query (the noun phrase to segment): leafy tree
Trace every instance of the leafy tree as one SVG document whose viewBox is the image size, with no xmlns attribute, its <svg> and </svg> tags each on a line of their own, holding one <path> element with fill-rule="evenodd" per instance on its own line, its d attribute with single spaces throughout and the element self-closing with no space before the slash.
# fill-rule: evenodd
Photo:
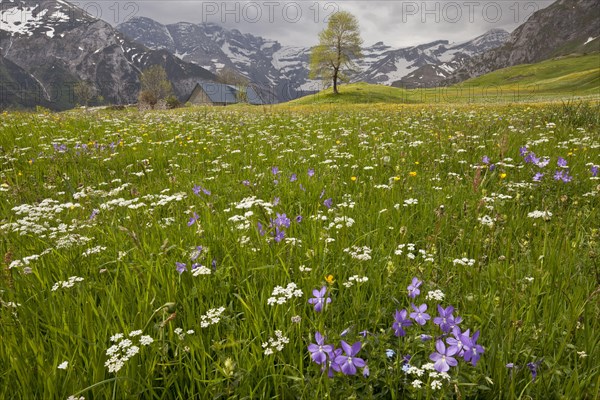
<svg viewBox="0 0 600 400">
<path fill-rule="evenodd" d="M 310 60 L 310 77 L 313 79 L 320 78 L 326 81 L 332 80 L 334 93 L 338 94 L 337 84 L 339 80 L 343 80 L 346 78 L 343 73 L 345 69 L 351 69 L 354 64 L 353 60 L 362 57 L 361 50 L 362 41 L 359 30 L 358 22 L 352 14 L 343 11 L 333 14 L 329 20 L 328 27 L 319 34 L 319 44 L 312 49 Z"/>
<path fill-rule="evenodd" d="M 74 93 L 77 100 L 80 104 L 87 107 L 92 100 L 96 97 L 97 91 L 95 85 L 90 81 L 79 81 L 74 87 Z"/>
<path fill-rule="evenodd" d="M 143 71 L 140 77 L 141 89 L 139 100 L 152 106 L 153 107 L 160 100 L 165 98 L 173 93 L 171 82 L 168 79 L 165 69 L 159 65 L 154 65 Z"/>
</svg>

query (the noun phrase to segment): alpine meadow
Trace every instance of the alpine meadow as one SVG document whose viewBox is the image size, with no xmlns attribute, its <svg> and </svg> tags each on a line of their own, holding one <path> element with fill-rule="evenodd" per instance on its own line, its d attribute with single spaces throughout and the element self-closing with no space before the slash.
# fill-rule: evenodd
<svg viewBox="0 0 600 400">
<path fill-rule="evenodd" d="M 64 0 L 0 0 L 0 400 L 600 400 L 600 0 L 473 2 L 349 0 L 343 2 L 245 1 L 95 2 L 80 4 Z"/>
</svg>

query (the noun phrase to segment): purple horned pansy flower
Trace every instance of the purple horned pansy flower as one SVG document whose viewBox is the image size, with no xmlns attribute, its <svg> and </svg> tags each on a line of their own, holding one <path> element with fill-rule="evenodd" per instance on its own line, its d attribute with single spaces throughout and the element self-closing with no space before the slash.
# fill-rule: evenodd
<svg viewBox="0 0 600 400">
<path fill-rule="evenodd" d="M 490 158 L 486 155 L 482 157 L 482 163 L 487 165 L 488 164 L 490 163 Z"/>
<path fill-rule="evenodd" d="M 311 177 L 315 175 L 315 170 L 311 168 L 309 168 L 308 171 L 308 176 Z"/>
<path fill-rule="evenodd" d="M 211 268 L 212 266 L 213 271 L 216 271 L 217 267 L 217 260 L 215 259 L 213 259 L 211 263 Z"/>
<path fill-rule="evenodd" d="M 295 217 L 295 221 L 298 223 L 301 223 L 303 219 L 304 218 L 300 215 L 299 215 Z"/>
<path fill-rule="evenodd" d="M 434 362 L 434 369 L 439 372 L 445 372 L 449 371 L 450 367 L 458 364 L 457 360 L 452 356 L 456 354 L 456 349 L 452 348 L 447 348 L 442 340 L 438 340 L 436 343 L 436 352 L 432 353 L 429 358 Z"/>
<path fill-rule="evenodd" d="M 464 360 L 468 362 L 470 361 L 473 366 L 475 367 L 481 356 L 484 352 L 484 348 L 480 345 L 476 343 L 480 335 L 480 331 L 476 331 L 470 339 L 470 345 L 468 349 L 466 349 L 463 355 Z"/>
<path fill-rule="evenodd" d="M 176 262 L 176 270 L 180 275 L 184 272 L 187 271 L 186 263 Z"/>
<path fill-rule="evenodd" d="M 350 331 L 352 327 L 353 326 L 349 327 L 343 330 L 340 334 L 341 337 L 345 337 Z"/>
<path fill-rule="evenodd" d="M 592 177 L 596 177 L 598 174 L 599 170 L 599 166 L 595 165 L 592 165 L 590 169 L 591 175 L 592 173 Z"/>
<path fill-rule="evenodd" d="M 290 182 L 295 182 L 297 179 L 297 174 L 293 173 L 290 177 Z"/>
<path fill-rule="evenodd" d="M 327 198 L 323 203 L 327 208 L 331 208 L 332 206 L 332 198 Z"/>
<path fill-rule="evenodd" d="M 426 313 L 427 309 L 427 304 L 424 303 L 419 306 L 418 307 L 413 304 L 411 304 L 411 305 L 415 312 L 411 313 L 410 317 L 414 320 L 420 325 L 425 325 L 426 322 L 431 318 L 429 314 Z"/>
<path fill-rule="evenodd" d="M 496 169 L 496 165 L 495 164 L 491 164 L 490 166 L 489 164 L 489 169 L 490 171 L 494 171 Z"/>
<path fill-rule="evenodd" d="M 439 325 L 442 332 L 447 333 L 451 331 L 451 328 L 454 323 L 454 318 L 453 314 L 454 308 L 453 306 L 449 306 L 445 309 L 438 304 L 437 307 L 439 315 L 433 319 L 434 324 Z"/>
<path fill-rule="evenodd" d="M 355 356 L 360 350 L 362 345 L 361 342 L 357 342 L 351 345 L 342 340 L 341 342 L 341 346 L 345 353 L 345 355 L 336 356 L 335 363 L 339 365 L 341 372 L 346 375 L 355 375 L 357 371 L 357 367 L 359 368 L 363 368 L 367 365 L 364 360 Z"/>
<path fill-rule="evenodd" d="M 251 184 L 249 180 L 246 180 L 242 181 L 242 183 L 243 185 L 248 187 L 248 186 L 252 185 Z"/>
<path fill-rule="evenodd" d="M 274 165 L 271 169 L 271 171 L 273 175 L 277 175 L 279 172 L 279 168 L 275 166 Z"/>
<path fill-rule="evenodd" d="M 265 231 L 263 226 L 261 222 L 257 222 L 257 226 L 258 230 L 260 236 L 264 236 L 266 232 Z"/>
<path fill-rule="evenodd" d="M 191 216 L 187 224 L 189 228 L 191 226 L 195 223 L 196 223 L 199 218 L 198 214 L 195 212 L 194 211 L 192 218 Z"/>
<path fill-rule="evenodd" d="M 363 369 L 363 376 L 365 377 L 369 377 L 370 375 L 370 371 L 368 367 L 368 365 L 364 365 L 366 366 Z"/>
<path fill-rule="evenodd" d="M 290 226 L 290 220 L 291 219 L 287 218 L 286 213 L 282 214 L 277 213 L 276 216 L 275 220 L 273 222 L 275 226 L 289 228 Z"/>
<path fill-rule="evenodd" d="M 535 174 L 532 179 L 535 182 L 540 182 L 542 179 L 544 175 L 544 174 L 539 172 Z"/>
<path fill-rule="evenodd" d="M 392 326 L 395 336 L 405 336 L 406 333 L 403 328 L 407 327 L 412 325 L 412 321 L 407 317 L 407 310 L 404 309 L 400 310 L 396 310 L 395 315 L 395 321 Z"/>
<path fill-rule="evenodd" d="M 199 195 L 202 189 L 202 187 L 198 185 L 194 185 L 192 189 L 192 190 L 195 195 Z"/>
<path fill-rule="evenodd" d="M 331 303 L 331 297 L 326 297 L 327 287 L 323 286 L 320 290 L 316 289 L 313 290 L 313 294 L 314 298 L 310 298 L 307 303 L 314 305 L 315 312 L 321 312 L 325 304 Z"/>
<path fill-rule="evenodd" d="M 546 167 L 549 163 L 550 159 L 548 158 L 544 158 L 544 159 L 539 161 L 536 165 L 541 168 L 542 168 Z"/>
<path fill-rule="evenodd" d="M 323 198 L 325 194 L 326 191 L 325 190 L 324 188 L 320 194 L 319 199 Z"/>
<path fill-rule="evenodd" d="M 538 369 L 538 368 L 542 361 L 543 360 L 538 360 L 540 361 L 532 362 L 528 363 L 527 366 L 529 368 L 532 375 L 532 380 L 534 383 L 537 377 Z"/>
<path fill-rule="evenodd" d="M 93 209 L 91 214 L 89 218 L 89 220 L 93 220 L 99 213 L 100 212 L 99 209 Z"/>
<path fill-rule="evenodd" d="M 366 330 L 362 330 L 364 331 L 359 332 L 360 335 L 364 337 L 365 337 L 369 334 L 371 333 Z"/>
<path fill-rule="evenodd" d="M 340 366 L 336 363 L 336 358 L 342 355 L 342 349 L 334 349 L 328 353 L 329 359 L 330 361 L 327 362 L 327 370 L 328 376 L 329 378 L 333 378 L 334 374 L 334 372 L 340 372 L 341 370 Z M 325 365 L 323 365 L 322 370 L 322 372 L 325 371 Z"/>
<path fill-rule="evenodd" d="M 328 345 L 324 343 L 325 338 L 321 334 L 320 332 L 316 332 L 315 335 L 316 344 L 312 343 L 308 345 L 308 349 L 311 354 L 311 359 L 316 363 L 320 365 L 326 363 L 327 359 L 327 355 L 335 349 L 332 345 Z"/>
<path fill-rule="evenodd" d="M 535 153 L 531 152 L 525 157 L 524 161 L 527 163 L 537 164 L 540 162 L 540 158 L 535 155 Z"/>
<path fill-rule="evenodd" d="M 526 146 L 522 146 L 524 147 L 520 147 L 519 151 L 520 155 L 524 157 L 528 152 L 528 150 Z"/>
<path fill-rule="evenodd" d="M 561 157 L 558 157 L 557 164 L 560 167 L 567 167 L 567 160 Z"/>
<path fill-rule="evenodd" d="M 285 237 L 285 232 L 284 230 L 280 230 L 279 227 L 277 227 L 275 228 L 274 237 L 274 241 L 278 243 L 282 241 Z"/>
<path fill-rule="evenodd" d="M 433 336 L 425 334 L 421 334 L 420 337 L 421 341 L 424 342 L 428 341 L 433 339 Z"/>
<path fill-rule="evenodd" d="M 279 204 L 280 200 L 280 198 L 278 197 L 274 197 L 273 202 L 272 201 L 273 206 L 277 206 Z"/>
<path fill-rule="evenodd" d="M 196 246 L 192 253 L 191 258 L 190 256 L 191 261 L 194 261 L 202 254 L 203 248 L 202 246 Z"/>
<path fill-rule="evenodd" d="M 408 295 L 410 298 L 414 298 L 420 294 L 420 290 L 419 288 L 422 284 L 423 282 L 418 280 L 418 278 L 414 277 L 413 278 L 411 283 L 408 287 Z"/>
<path fill-rule="evenodd" d="M 454 337 L 449 337 L 446 339 L 450 349 L 455 350 L 455 354 L 460 357 L 464 356 L 464 352 L 472 347 L 472 342 L 470 336 L 470 332 L 468 329 L 464 332 L 461 332 L 459 328 L 457 327 L 453 329 L 453 333 Z"/>
</svg>

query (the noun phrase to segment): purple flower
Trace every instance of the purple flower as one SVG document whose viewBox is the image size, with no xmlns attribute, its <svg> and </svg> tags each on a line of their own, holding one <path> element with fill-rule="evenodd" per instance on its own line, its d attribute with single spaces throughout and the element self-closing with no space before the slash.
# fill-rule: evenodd
<svg viewBox="0 0 600 400">
<path fill-rule="evenodd" d="M 489 168 L 490 171 L 494 171 L 496 169 L 496 165 L 495 164 L 491 164 L 489 167 Z"/>
<path fill-rule="evenodd" d="M 192 189 L 194 194 L 196 195 L 200 195 L 199 194 L 202 189 L 202 187 L 198 185 L 194 185 Z"/>
<path fill-rule="evenodd" d="M 195 249 L 190 257 L 191 261 L 195 261 L 201 254 L 203 250 L 203 247 L 201 246 L 196 246 Z"/>
<path fill-rule="evenodd" d="M 411 304 L 412 308 L 416 311 L 415 312 L 410 314 L 410 317 L 416 321 L 420 326 L 425 325 L 426 322 L 431 318 L 429 314 L 425 313 L 427 309 L 427 304 L 423 304 L 418 307 L 417 307 L 413 304 Z"/>
<path fill-rule="evenodd" d="M 279 168 L 275 166 L 274 165 L 271 169 L 271 171 L 273 175 L 277 175 L 279 172 Z"/>
<path fill-rule="evenodd" d="M 542 179 L 544 175 L 543 173 L 538 173 L 540 172 L 536 173 L 532 179 L 535 182 L 540 182 Z"/>
<path fill-rule="evenodd" d="M 191 226 L 195 223 L 196 223 L 199 218 L 198 214 L 195 212 L 194 211 L 192 218 L 191 216 L 187 224 L 189 228 Z"/>
<path fill-rule="evenodd" d="M 274 238 L 275 242 L 279 243 L 280 242 L 284 239 L 285 235 L 285 231 L 284 230 L 280 230 L 279 227 L 276 227 L 275 229 Z"/>
<path fill-rule="evenodd" d="M 217 267 L 217 263 L 216 259 L 213 259 L 211 264 L 213 271 L 216 271 Z"/>
<path fill-rule="evenodd" d="M 538 167 L 543 168 L 548 165 L 550 160 L 549 158 L 545 158 L 545 159 L 539 161 L 537 164 Z"/>
<path fill-rule="evenodd" d="M 324 338 L 318 330 L 315 335 L 316 344 L 309 344 L 308 347 L 309 352 L 311 352 L 311 357 L 314 362 L 321 365 L 325 363 L 327 359 L 327 354 L 331 353 L 334 348 L 332 345 L 328 345 L 324 344 Z"/>
<path fill-rule="evenodd" d="M 273 221 L 275 225 L 276 226 L 280 227 L 284 227 L 289 228 L 290 226 L 290 219 L 288 218 L 287 217 L 285 213 L 283 214 L 276 213 L 276 219 Z"/>
<path fill-rule="evenodd" d="M 321 312 L 323 308 L 324 304 L 328 304 L 331 303 L 331 297 L 326 297 L 326 293 L 327 289 L 324 285 L 320 290 L 316 289 L 313 290 L 313 294 L 314 298 L 310 298 L 308 301 L 309 304 L 313 304 L 316 312 Z"/>
<path fill-rule="evenodd" d="M 473 345 L 469 336 L 470 332 L 467 329 L 463 334 L 457 326 L 453 331 L 454 338 L 451 337 L 447 338 L 447 342 L 450 347 L 448 348 L 455 350 L 455 354 L 459 356 L 463 356 L 464 352 L 469 349 Z"/>
<path fill-rule="evenodd" d="M 422 334 L 421 333 L 420 338 L 422 342 L 428 341 L 433 339 L 433 336 L 424 334 Z"/>
<path fill-rule="evenodd" d="M 328 367 L 328 377 L 332 379 L 334 375 L 334 371 L 336 372 L 340 372 L 341 368 L 340 367 L 336 362 L 336 358 L 342 355 L 342 349 L 333 349 L 332 351 L 328 353 L 328 354 L 330 361 L 327 363 Z M 322 371 L 326 370 L 325 369 L 325 366 L 323 366 Z"/>
<path fill-rule="evenodd" d="M 434 369 L 439 372 L 445 372 L 449 371 L 450 367 L 458 364 L 457 360 L 452 356 L 456 354 L 456 349 L 452 348 L 447 349 L 443 341 L 439 339 L 436 343 L 436 348 L 437 352 L 432 353 L 429 358 L 434 362 Z"/>
<path fill-rule="evenodd" d="M 266 232 L 265 231 L 261 222 L 257 222 L 258 231 L 260 235 L 260 236 L 264 236 Z"/>
<path fill-rule="evenodd" d="M 275 206 L 279 204 L 280 200 L 280 198 L 279 197 L 275 197 L 273 200 L 272 204 L 274 205 L 272 206 Z"/>
<path fill-rule="evenodd" d="M 357 371 L 356 367 L 362 368 L 366 366 L 365 360 L 354 356 L 360 351 L 362 345 L 359 341 L 350 346 L 349 344 L 342 340 L 341 342 L 341 346 L 344 351 L 346 355 L 341 355 L 336 357 L 335 363 L 339 365 L 342 373 L 346 375 L 355 375 Z"/>
<path fill-rule="evenodd" d="M 540 161 L 540 158 L 535 155 L 535 153 L 531 152 L 526 156 L 524 161 L 527 163 L 532 163 L 537 165 Z"/>
<path fill-rule="evenodd" d="M 314 169 L 310 168 L 308 170 L 308 176 L 310 177 L 314 176 L 315 172 Z"/>
<path fill-rule="evenodd" d="M 465 350 L 463 357 L 466 362 L 470 361 L 473 366 L 475 366 L 484 352 L 484 348 L 480 345 L 476 343 L 480 334 L 480 331 L 476 331 L 470 339 L 470 344 L 469 348 Z"/>
<path fill-rule="evenodd" d="M 369 377 L 370 375 L 370 371 L 368 367 L 368 365 L 364 365 L 366 366 L 363 369 L 363 376 L 365 377 Z"/>
<path fill-rule="evenodd" d="M 490 160 L 488 156 L 486 154 L 484 157 L 483 155 L 482 162 L 482 163 L 487 164 L 491 163 L 490 162 Z"/>
<path fill-rule="evenodd" d="M 563 157 L 558 157 L 557 164 L 560 167 L 567 167 L 567 163 L 566 159 L 562 158 Z"/>
<path fill-rule="evenodd" d="M 540 360 L 533 363 L 528 363 L 527 366 L 530 370 L 532 375 L 532 380 L 534 383 L 537 377 L 537 370 L 542 361 L 543 360 Z"/>
<path fill-rule="evenodd" d="M 181 275 L 184 271 L 187 271 L 186 264 L 180 262 L 176 262 L 176 268 L 177 272 Z"/>
<path fill-rule="evenodd" d="M 445 309 L 438 304 L 437 306 L 439 317 L 434 317 L 433 323 L 440 326 L 442 332 L 446 333 L 450 332 L 451 328 L 454 323 L 454 318 L 452 314 L 454 310 L 454 306 L 449 306 Z"/>
<path fill-rule="evenodd" d="M 553 176 L 556 181 L 560 180 L 566 183 L 570 182 L 572 179 L 572 175 L 571 177 L 568 173 L 568 171 L 560 170 L 556 170 L 554 176 Z"/>
<path fill-rule="evenodd" d="M 327 198 L 329 199 L 326 199 L 323 203 L 327 208 L 331 208 L 332 204 L 332 198 Z"/>
<path fill-rule="evenodd" d="M 303 217 L 301 215 L 297 215 L 299 216 L 296 216 L 295 221 L 298 223 L 302 222 Z"/>
<path fill-rule="evenodd" d="M 520 155 L 524 157 L 528 152 L 527 148 L 528 147 L 524 146 L 519 149 L 519 151 Z"/>
<path fill-rule="evenodd" d="M 597 176 L 599 171 L 599 167 L 596 165 L 592 165 L 590 169 L 590 171 L 593 177 L 595 177 Z"/>
<path fill-rule="evenodd" d="M 99 210 L 97 209 L 93 209 L 91 214 L 89 218 L 89 220 L 92 220 L 99 214 Z"/>
<path fill-rule="evenodd" d="M 243 185 L 248 187 L 249 185 L 250 187 L 250 182 L 249 180 L 246 180 L 242 181 L 242 183 Z"/>
<path fill-rule="evenodd" d="M 297 174 L 293 173 L 290 178 L 290 182 L 293 182 L 297 180 Z"/>
<path fill-rule="evenodd" d="M 419 288 L 422 284 L 422 281 L 419 281 L 418 278 L 414 277 L 413 278 L 411 283 L 408 287 L 408 296 L 411 298 L 415 298 L 418 294 L 419 296 L 420 292 Z"/>
<path fill-rule="evenodd" d="M 393 329 L 396 336 L 405 336 L 406 333 L 403 328 L 407 327 L 412 325 L 412 321 L 407 318 L 407 310 L 403 309 L 401 310 L 396 310 L 395 315 L 395 321 L 392 326 Z"/>
</svg>

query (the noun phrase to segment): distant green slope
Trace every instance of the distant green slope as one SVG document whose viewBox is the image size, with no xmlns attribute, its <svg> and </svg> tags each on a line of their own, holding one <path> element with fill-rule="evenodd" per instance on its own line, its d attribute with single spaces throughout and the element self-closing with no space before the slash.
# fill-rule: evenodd
<svg viewBox="0 0 600 400">
<path fill-rule="evenodd" d="M 586 55 L 573 55 L 549 60 L 534 64 L 525 64 L 498 70 L 453 86 L 428 89 L 401 89 L 388 86 L 360 83 L 340 86 L 340 95 L 334 95 L 330 88 L 316 94 L 299 98 L 283 105 L 291 105 L 396 103 L 404 104 L 441 103 L 532 101 L 566 100 L 572 97 L 600 99 L 600 52 Z"/>
</svg>

